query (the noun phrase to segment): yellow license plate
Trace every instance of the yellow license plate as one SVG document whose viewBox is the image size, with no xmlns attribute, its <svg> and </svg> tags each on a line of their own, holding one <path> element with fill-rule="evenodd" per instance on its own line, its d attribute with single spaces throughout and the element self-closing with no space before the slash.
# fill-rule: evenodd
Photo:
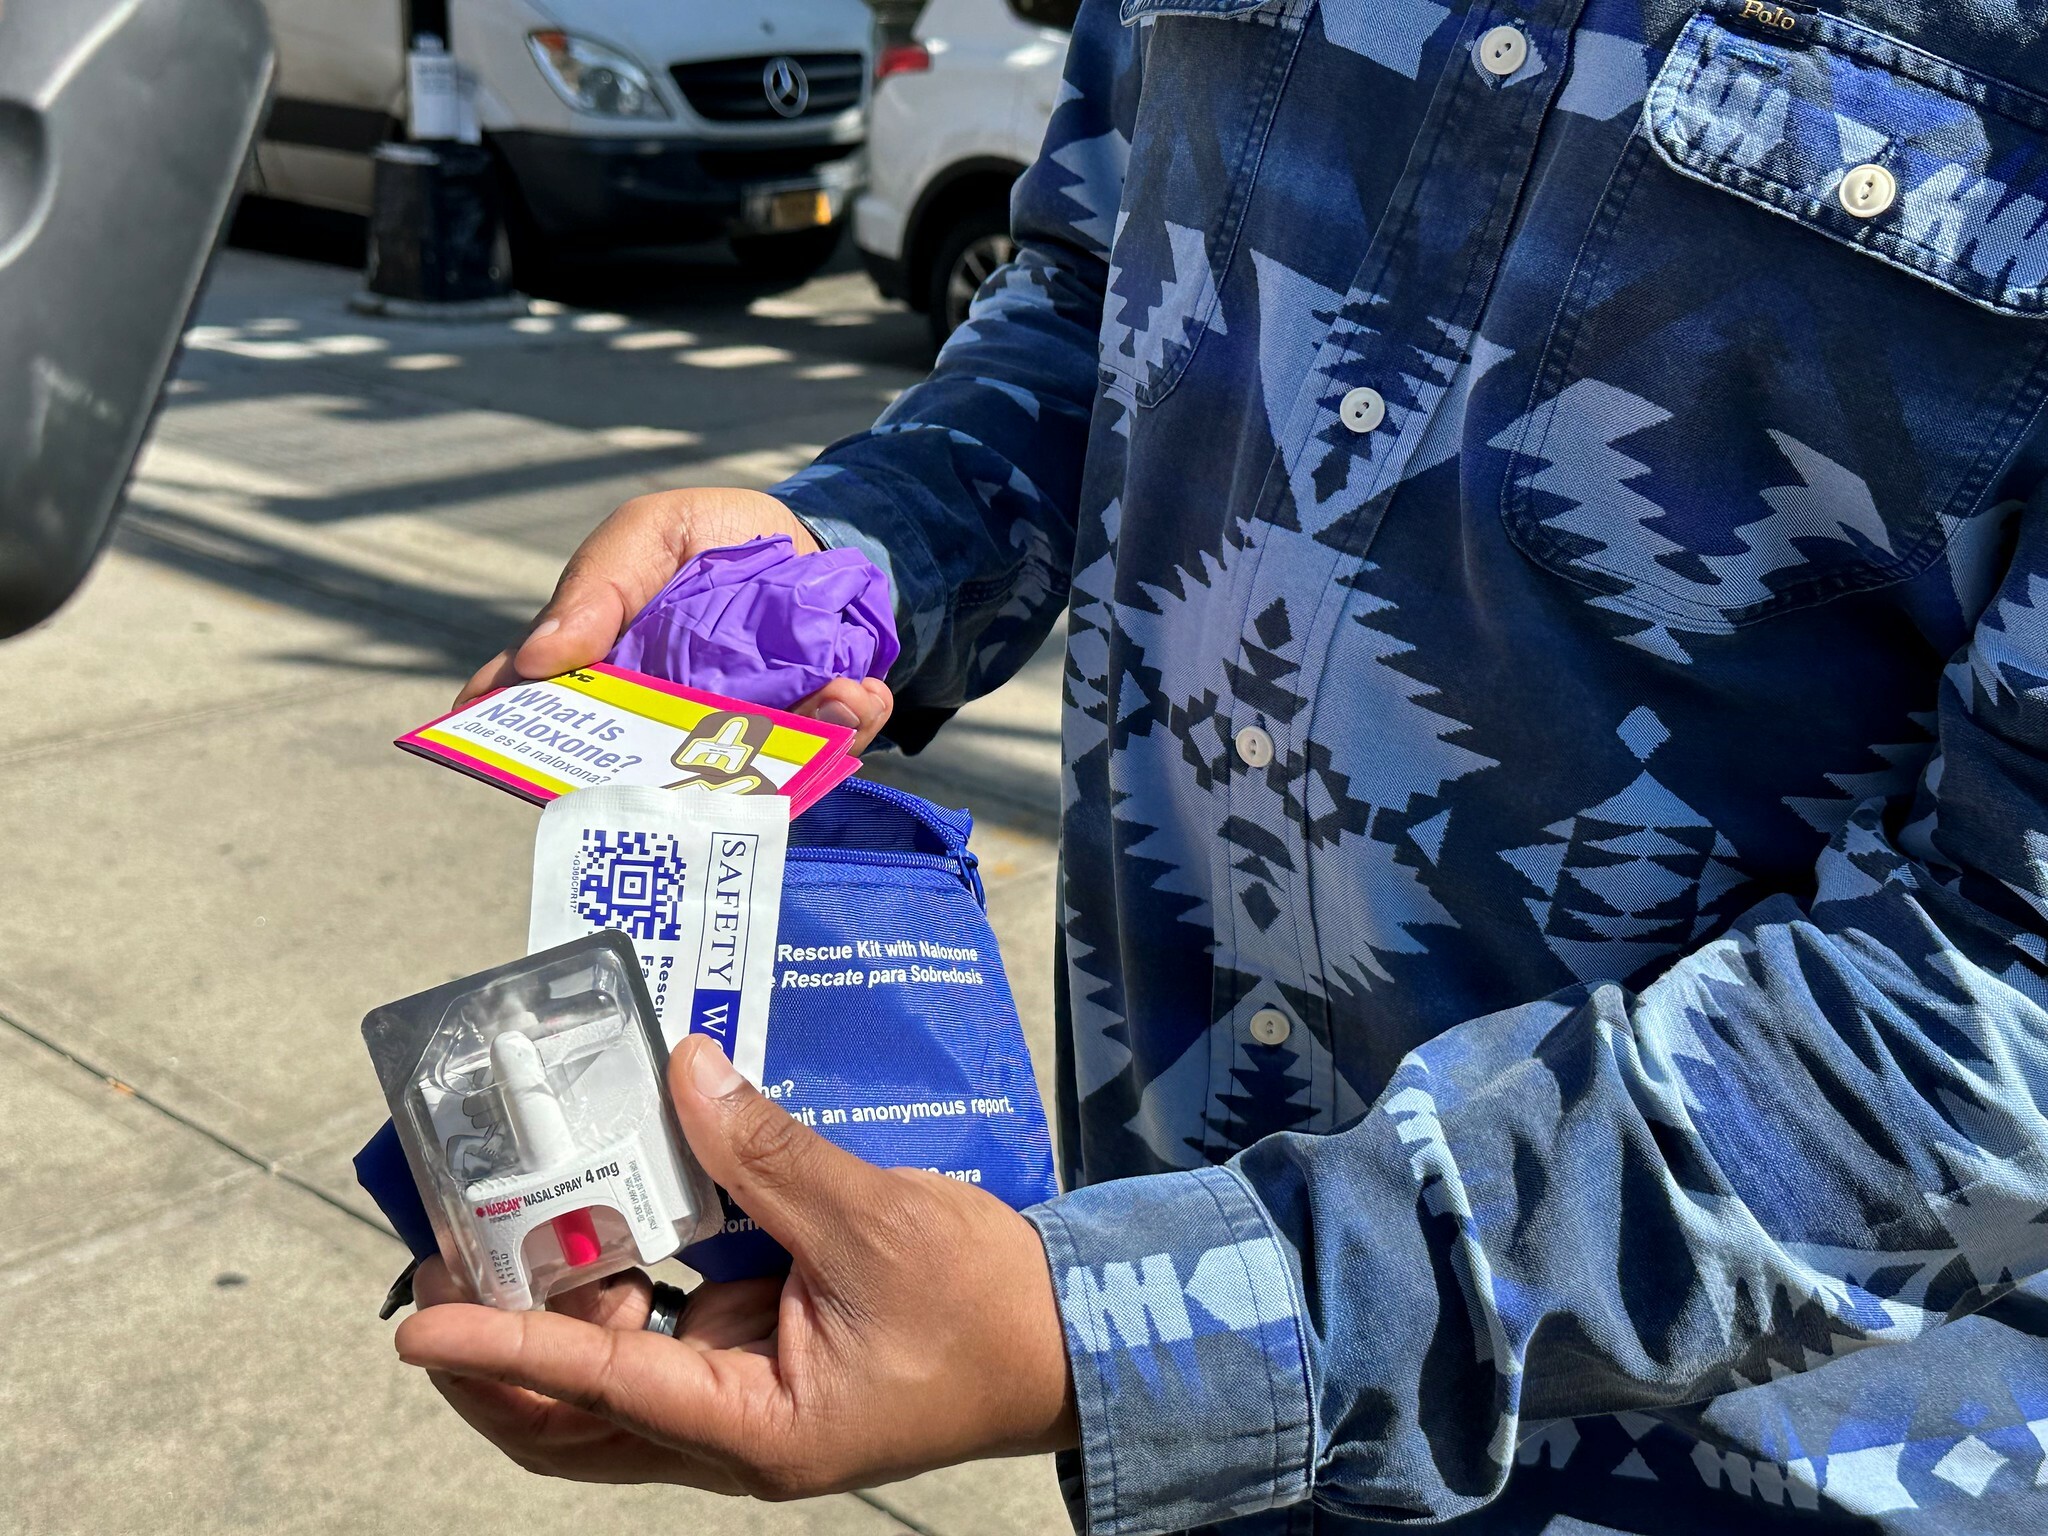
<svg viewBox="0 0 2048 1536">
<path fill-rule="evenodd" d="M 783 192 L 772 196 L 768 205 L 768 225 L 773 230 L 782 231 L 814 227 L 829 224 L 833 218 L 829 192 L 822 189 L 802 189 Z"/>
</svg>

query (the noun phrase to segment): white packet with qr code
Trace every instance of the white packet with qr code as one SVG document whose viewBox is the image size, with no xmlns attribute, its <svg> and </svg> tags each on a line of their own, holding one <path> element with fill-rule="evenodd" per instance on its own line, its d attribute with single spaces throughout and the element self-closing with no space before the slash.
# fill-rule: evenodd
<svg viewBox="0 0 2048 1536">
<path fill-rule="evenodd" d="M 631 936 L 670 1051 L 690 1033 L 710 1034 L 749 1082 L 762 1081 L 790 802 L 775 795 L 740 795 L 611 784 L 564 795 L 545 807 L 537 834 L 528 943 L 530 953 L 611 928 Z"/>
</svg>

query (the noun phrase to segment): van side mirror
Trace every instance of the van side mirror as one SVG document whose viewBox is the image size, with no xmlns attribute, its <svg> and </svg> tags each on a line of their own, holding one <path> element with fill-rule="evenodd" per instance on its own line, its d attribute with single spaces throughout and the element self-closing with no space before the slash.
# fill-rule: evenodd
<svg viewBox="0 0 2048 1536">
<path fill-rule="evenodd" d="M 273 71 L 273 51 L 259 0 L 7 0 L 0 4 L 0 501 L 0 638 L 17 633 L 53 613 L 82 579 L 107 534 L 261 122 Z"/>
<path fill-rule="evenodd" d="M 1065 31 L 1072 31 L 1081 0 L 1008 0 L 1010 10 L 1021 20 L 1032 25 L 1056 28 Z"/>
</svg>

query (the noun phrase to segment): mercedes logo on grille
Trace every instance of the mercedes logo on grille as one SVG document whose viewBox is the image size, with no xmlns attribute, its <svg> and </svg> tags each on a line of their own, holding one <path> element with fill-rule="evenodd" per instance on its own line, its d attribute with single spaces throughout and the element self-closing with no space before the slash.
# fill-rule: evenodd
<svg viewBox="0 0 2048 1536">
<path fill-rule="evenodd" d="M 763 88 L 767 100 L 775 112 L 786 118 L 794 118 L 803 114 L 810 102 L 810 85 L 806 73 L 797 61 L 787 56 L 777 56 L 769 61 L 763 71 Z"/>
</svg>

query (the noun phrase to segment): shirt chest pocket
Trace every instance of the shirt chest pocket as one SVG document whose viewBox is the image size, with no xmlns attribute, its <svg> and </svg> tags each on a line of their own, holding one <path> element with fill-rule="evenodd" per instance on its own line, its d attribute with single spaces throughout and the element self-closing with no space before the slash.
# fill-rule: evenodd
<svg viewBox="0 0 2048 1536">
<path fill-rule="evenodd" d="M 1783 611 L 1907 578 L 1939 558 L 1951 532 L 2001 495 L 2042 401 L 2048 316 L 2048 102 L 1826 14 L 1731 1 L 1690 21 L 1662 67 L 1572 266 L 1526 413 L 1496 444 L 1510 450 L 1503 505 L 1510 538 L 1539 564 L 1603 593 L 1598 605 L 1651 621 L 1659 633 L 1724 634 Z"/>
<path fill-rule="evenodd" d="M 1140 405 L 1155 405 L 1177 384 L 1207 330 L 1222 327 L 1217 298 L 1233 256 L 1277 103 L 1298 46 L 1311 0 L 1123 0 L 1124 25 L 1138 29 L 1143 85 L 1130 146 L 1125 201 L 1116 215 L 1098 361 L 1106 388 Z"/>
</svg>

